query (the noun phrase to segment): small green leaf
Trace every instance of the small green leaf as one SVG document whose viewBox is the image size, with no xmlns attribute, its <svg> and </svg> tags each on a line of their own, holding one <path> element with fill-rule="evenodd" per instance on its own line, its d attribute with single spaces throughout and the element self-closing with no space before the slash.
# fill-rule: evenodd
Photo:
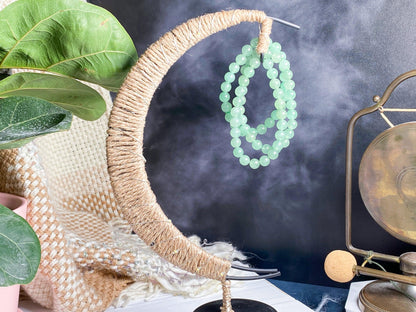
<svg viewBox="0 0 416 312">
<path fill-rule="evenodd" d="M 78 0 L 18 0 L 0 11 L 0 68 L 22 68 L 39 69 L 57 73 L 98 84 L 112 91 L 117 91 L 131 67 L 137 59 L 137 53 L 130 37 L 114 16 L 103 8 Z"/>
<path fill-rule="evenodd" d="M 106 104 L 103 98 L 98 92 L 86 85 L 76 80 L 71 78 L 47 74 L 23 72 L 14 74 L 5 79 L 0 81 L 0 98 L 15 96 L 30 96 L 46 100 L 63 108 L 71 112 L 75 115 L 86 120 L 96 120 L 106 111 Z"/>
<path fill-rule="evenodd" d="M 39 266 L 41 255 L 41 250 L 39 240 L 35 233 L 26 220 L 16 214 L 4 206 L 0 205 L 0 287 L 10 286 L 16 284 L 27 284 L 34 278 Z"/>
<path fill-rule="evenodd" d="M 27 143 L 29 138 L 34 138 L 38 136 L 59 131 L 68 130 L 71 125 L 72 117 L 71 113 L 59 107 L 44 100 L 31 97 L 15 97 L 0 99 L 0 149 L 12 148 L 19 147 Z"/>
</svg>

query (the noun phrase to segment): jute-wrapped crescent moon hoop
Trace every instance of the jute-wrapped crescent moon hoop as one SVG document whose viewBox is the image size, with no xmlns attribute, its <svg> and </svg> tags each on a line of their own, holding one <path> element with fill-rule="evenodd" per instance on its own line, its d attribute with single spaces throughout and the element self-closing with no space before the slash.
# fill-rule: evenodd
<svg viewBox="0 0 416 312">
<path fill-rule="evenodd" d="M 154 93 L 169 69 L 184 53 L 198 42 L 212 34 L 243 22 L 259 22 L 261 26 L 257 51 L 261 53 L 267 52 L 272 24 L 272 20 L 263 12 L 250 10 L 233 10 L 204 15 L 190 20 L 167 33 L 149 47 L 129 73 L 115 100 L 110 117 L 107 144 L 108 169 L 115 195 L 125 217 L 130 223 L 136 233 L 162 257 L 179 267 L 187 271 L 207 278 L 214 279 L 224 282 L 231 265 L 230 262 L 209 254 L 196 245 L 192 243 L 179 231 L 166 216 L 157 202 L 156 197 L 150 186 L 145 168 L 145 160 L 143 156 L 143 136 L 147 112 Z"/>
</svg>

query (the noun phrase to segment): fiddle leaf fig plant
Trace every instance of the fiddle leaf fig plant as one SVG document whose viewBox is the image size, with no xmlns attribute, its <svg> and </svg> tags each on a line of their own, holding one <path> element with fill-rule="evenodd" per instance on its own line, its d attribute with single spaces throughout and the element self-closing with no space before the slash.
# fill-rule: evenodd
<svg viewBox="0 0 416 312">
<path fill-rule="evenodd" d="M 117 91 L 131 67 L 137 61 L 137 53 L 130 37 L 114 16 L 104 9 L 80 0 L 17 0 L 0 11 L 0 70 L 20 69 L 24 70 L 4 78 L 0 73 L 0 149 L 18 148 L 39 136 L 69 129 L 74 115 L 89 122 L 97 119 L 106 111 L 106 103 L 100 94 L 84 82 L 101 86 L 111 91 Z M 16 215 L 6 207 L 0 205 L 0 287 L 15 284 L 24 284 L 30 282 L 36 274 L 40 259 L 40 245 L 35 233 L 24 219 Z"/>
<path fill-rule="evenodd" d="M 37 271 L 40 261 L 40 244 L 37 236 L 26 220 L 13 212 L 7 207 L 0 205 L 0 255 L 0 287 L 10 286 L 16 284 L 27 284 L 33 279 Z"/>
<path fill-rule="evenodd" d="M 36 137 L 48 133 L 66 130 L 70 127 L 69 121 L 73 115 L 86 120 L 96 120 L 106 111 L 105 101 L 99 93 L 82 82 L 88 82 L 97 84 L 111 91 L 117 91 L 131 67 L 137 61 L 137 53 L 130 36 L 111 13 L 100 7 L 78 0 L 18 0 L 0 11 L 0 69 L 27 69 L 36 70 L 36 73 L 22 72 L 14 74 L 0 81 L 0 135 L 0 149 L 22 146 Z M 67 111 L 65 118 L 56 118 L 56 110 L 51 110 L 42 100 L 38 106 L 35 99 L 44 100 Z M 13 101 L 19 113 L 9 116 Z"/>
</svg>

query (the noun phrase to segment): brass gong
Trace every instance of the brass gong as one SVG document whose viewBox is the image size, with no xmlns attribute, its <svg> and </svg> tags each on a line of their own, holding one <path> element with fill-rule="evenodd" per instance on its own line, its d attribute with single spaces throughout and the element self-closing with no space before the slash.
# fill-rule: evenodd
<svg viewBox="0 0 416 312">
<path fill-rule="evenodd" d="M 386 130 L 377 136 L 368 147 L 365 152 L 362 159 L 359 170 L 359 186 L 362 198 L 368 211 L 377 223 L 388 232 L 395 237 L 410 244 L 416 245 L 416 122 L 411 122 L 398 125 Z"/>
</svg>

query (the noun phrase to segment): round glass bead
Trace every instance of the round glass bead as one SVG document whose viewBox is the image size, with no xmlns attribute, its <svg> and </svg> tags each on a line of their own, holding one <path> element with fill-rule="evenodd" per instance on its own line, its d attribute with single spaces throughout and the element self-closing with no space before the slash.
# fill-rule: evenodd
<svg viewBox="0 0 416 312">
<path fill-rule="evenodd" d="M 276 54 L 280 52 L 281 51 L 281 47 L 280 43 L 276 42 L 274 42 L 270 45 L 269 50 L 273 53 L 271 54 Z"/>
<path fill-rule="evenodd" d="M 229 71 L 234 74 L 238 72 L 240 70 L 240 66 L 236 63 L 234 62 L 230 64 L 229 67 Z"/>
<path fill-rule="evenodd" d="M 269 159 L 273 160 L 278 158 L 279 154 L 279 152 L 272 148 L 268 153 L 267 155 L 269 158 Z"/>
<path fill-rule="evenodd" d="M 242 118 L 236 117 L 232 117 L 230 121 L 230 126 L 234 128 L 237 127 L 238 127 L 242 124 L 241 119 Z"/>
<path fill-rule="evenodd" d="M 274 141 L 272 145 L 272 148 L 277 151 L 279 151 L 283 148 L 283 144 L 282 141 L 278 140 L 276 141 Z"/>
<path fill-rule="evenodd" d="M 247 91 L 247 87 L 242 86 L 238 86 L 235 90 L 235 95 L 238 96 L 242 96 L 246 95 Z"/>
<path fill-rule="evenodd" d="M 241 116 L 242 122 L 242 124 L 246 124 L 247 122 L 247 117 L 244 115 Z"/>
<path fill-rule="evenodd" d="M 267 77 L 270 79 L 276 79 L 278 76 L 278 70 L 275 68 L 269 68 L 271 69 L 267 70 Z"/>
<path fill-rule="evenodd" d="M 232 83 L 235 79 L 235 74 L 231 73 L 232 72 L 227 72 L 224 76 L 224 80 L 227 82 Z"/>
<path fill-rule="evenodd" d="M 297 118 L 297 114 L 296 110 L 295 110 L 291 109 L 293 110 L 288 110 L 287 113 L 287 117 L 289 120 L 293 120 Z"/>
<path fill-rule="evenodd" d="M 289 120 L 287 123 L 287 127 L 292 130 L 296 129 L 297 127 L 297 121 L 295 120 Z"/>
<path fill-rule="evenodd" d="M 247 133 L 246 136 L 246 138 L 247 142 L 251 143 L 255 141 L 253 140 L 256 140 L 256 135 L 251 133 Z"/>
<path fill-rule="evenodd" d="M 286 81 L 291 80 L 293 76 L 293 72 L 289 70 L 285 71 L 284 71 L 280 73 L 279 77 L 281 81 Z"/>
<path fill-rule="evenodd" d="M 269 85 L 271 89 L 276 89 L 280 87 L 280 83 L 281 84 L 279 79 L 272 79 L 271 81 L 270 79 Z"/>
<path fill-rule="evenodd" d="M 279 110 L 280 109 L 285 109 L 286 107 L 286 103 L 283 99 L 280 98 L 276 99 L 276 100 L 274 104 L 275 108 Z"/>
<path fill-rule="evenodd" d="M 273 92 L 273 96 L 275 99 L 282 98 L 283 98 L 284 94 L 284 91 L 282 89 L 278 88 L 279 89 L 275 89 Z"/>
<path fill-rule="evenodd" d="M 262 143 L 260 140 L 257 139 L 253 141 L 252 144 L 252 148 L 255 150 L 259 150 L 261 149 L 263 144 Z"/>
<path fill-rule="evenodd" d="M 233 154 L 235 157 L 239 158 L 244 155 L 244 152 L 242 148 L 240 147 L 236 147 L 238 148 L 234 148 L 233 153 Z"/>
<path fill-rule="evenodd" d="M 293 90 L 285 90 L 284 93 L 284 98 L 286 101 L 291 100 L 293 100 L 296 96 L 296 92 Z"/>
<path fill-rule="evenodd" d="M 270 158 L 265 155 L 264 155 L 260 157 L 259 162 L 261 166 L 265 167 L 269 165 L 270 163 Z"/>
<path fill-rule="evenodd" d="M 283 148 L 287 148 L 290 144 L 290 143 L 289 139 L 286 139 L 282 141 L 282 144 Z"/>
<path fill-rule="evenodd" d="M 282 60 L 279 64 L 279 70 L 282 71 L 286 71 L 290 69 L 290 62 L 287 60 Z"/>
<path fill-rule="evenodd" d="M 250 163 L 250 159 L 249 156 L 245 155 L 244 155 L 240 157 L 239 160 L 240 164 L 244 166 L 246 166 Z"/>
<path fill-rule="evenodd" d="M 278 140 L 282 140 L 286 139 L 286 135 L 284 131 L 280 130 L 279 130 L 275 132 L 275 139 Z"/>
<path fill-rule="evenodd" d="M 244 45 L 242 48 L 242 54 L 246 56 L 249 56 L 251 53 L 252 55 L 253 49 L 250 45 Z"/>
<path fill-rule="evenodd" d="M 262 148 L 262 152 L 265 154 L 269 154 L 267 153 L 272 149 L 271 145 L 267 144 L 263 144 Z"/>
<path fill-rule="evenodd" d="M 291 139 L 294 137 L 294 131 L 290 129 L 286 129 L 285 131 L 284 129 L 285 137 L 285 138 L 290 140 Z"/>
<path fill-rule="evenodd" d="M 288 126 L 288 122 L 284 120 L 279 120 L 276 125 L 279 130 L 285 130 Z"/>
<path fill-rule="evenodd" d="M 240 96 L 241 97 L 237 96 L 238 97 L 234 97 L 233 101 L 232 99 L 232 104 L 235 106 L 240 106 L 244 105 L 246 101 L 245 98 L 246 97 Z"/>
<path fill-rule="evenodd" d="M 250 42 L 251 48 L 252 46 L 255 50 L 257 48 L 258 42 L 258 38 L 253 38 Z"/>
<path fill-rule="evenodd" d="M 223 102 L 228 102 L 230 99 L 230 94 L 227 92 L 221 92 L 219 96 L 220 101 Z"/>
<path fill-rule="evenodd" d="M 266 133 L 267 131 L 267 127 L 265 125 L 261 124 L 257 126 L 256 129 L 258 134 L 262 135 Z"/>
<path fill-rule="evenodd" d="M 250 168 L 255 169 L 259 168 L 260 164 L 259 160 L 255 158 L 251 159 L 249 164 L 250 166 Z"/>
<path fill-rule="evenodd" d="M 276 110 L 276 113 L 277 119 L 282 119 L 286 118 L 287 115 L 286 110 L 282 109 L 278 109 L 280 110 Z"/>
<path fill-rule="evenodd" d="M 245 110 L 243 106 L 236 106 L 231 109 L 231 115 L 234 117 L 238 116 L 240 117 L 243 113 L 244 115 Z"/>
<path fill-rule="evenodd" d="M 271 118 L 269 117 L 268 119 L 267 117 L 264 123 L 264 124 L 267 128 L 271 128 L 275 126 L 275 121 Z"/>
<path fill-rule="evenodd" d="M 287 109 L 295 109 L 297 105 L 296 101 L 292 100 L 288 100 L 290 101 L 287 101 L 286 105 Z"/>
<path fill-rule="evenodd" d="M 250 126 L 246 124 L 243 123 L 240 127 L 241 136 L 245 136 L 247 135 L 250 128 Z"/>
<path fill-rule="evenodd" d="M 230 83 L 228 82 L 223 82 L 221 85 L 221 90 L 224 92 L 228 92 L 230 91 L 232 87 Z"/>
<path fill-rule="evenodd" d="M 248 132 L 250 134 L 257 135 L 258 133 L 256 129 L 254 128 L 250 128 Z"/>
<path fill-rule="evenodd" d="M 249 80 L 250 82 L 249 78 L 245 77 L 247 76 L 241 75 L 238 80 L 239 85 L 245 87 L 247 87 L 249 84 Z"/>
<path fill-rule="evenodd" d="M 267 70 L 272 68 L 274 64 L 272 59 L 264 59 L 263 62 L 263 67 Z"/>
<path fill-rule="evenodd" d="M 241 134 L 241 132 L 239 128 L 233 128 L 230 130 L 230 134 L 233 138 L 235 137 L 239 137 Z"/>
<path fill-rule="evenodd" d="M 255 73 L 254 69 L 250 66 L 246 66 L 243 71 L 243 73 L 246 77 L 251 78 L 253 77 Z"/>
<path fill-rule="evenodd" d="M 282 88 L 286 90 L 290 90 L 294 89 L 295 85 L 294 81 L 292 80 L 286 80 L 288 81 L 284 81 L 282 84 Z"/>
<path fill-rule="evenodd" d="M 280 53 L 273 54 L 272 59 L 274 63 L 278 63 L 286 59 L 286 56 L 284 52 L 280 52 Z"/>
<path fill-rule="evenodd" d="M 235 61 L 239 66 L 240 64 L 240 66 L 245 64 L 247 60 L 246 56 L 245 56 L 241 54 L 240 54 L 236 57 Z"/>
<path fill-rule="evenodd" d="M 232 117 L 230 113 L 228 111 L 225 115 L 225 119 L 227 122 L 231 122 L 230 121 Z"/>
<path fill-rule="evenodd" d="M 235 148 L 238 147 L 242 146 L 241 145 L 241 139 L 236 137 L 234 137 L 231 141 L 231 146 Z"/>
<path fill-rule="evenodd" d="M 259 59 L 257 58 L 251 58 L 249 62 L 249 65 L 254 68 L 257 69 L 260 65 L 261 64 Z"/>
<path fill-rule="evenodd" d="M 231 103 L 227 102 L 223 102 L 225 103 L 222 103 L 221 108 L 224 113 L 227 113 L 231 111 L 232 107 Z"/>
</svg>

